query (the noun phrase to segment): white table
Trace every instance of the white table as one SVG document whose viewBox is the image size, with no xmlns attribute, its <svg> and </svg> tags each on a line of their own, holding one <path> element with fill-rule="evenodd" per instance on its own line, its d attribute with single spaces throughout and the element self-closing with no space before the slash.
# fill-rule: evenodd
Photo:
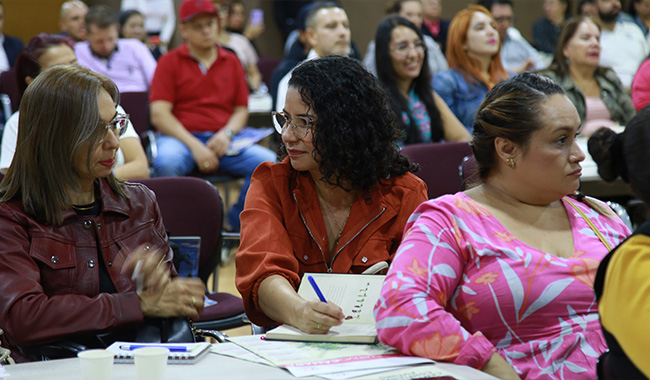
<svg viewBox="0 0 650 380">
<path fill-rule="evenodd" d="M 207 357 L 193 365 L 167 365 L 165 380 L 239 379 L 258 379 L 271 380 L 289 379 L 294 380 L 298 379 L 282 369 L 211 353 Z M 19 364 L 4 367 L 10 375 L 6 380 L 70 380 L 81 379 L 80 366 L 77 358 L 50 361 Z M 469 367 L 456 365 L 448 363 L 439 363 L 435 365 L 461 378 L 470 380 L 497 379 L 487 374 Z M 135 368 L 133 364 L 114 364 L 113 369 L 113 380 L 136 380 Z M 323 379 L 313 377 L 299 379 Z"/>
</svg>

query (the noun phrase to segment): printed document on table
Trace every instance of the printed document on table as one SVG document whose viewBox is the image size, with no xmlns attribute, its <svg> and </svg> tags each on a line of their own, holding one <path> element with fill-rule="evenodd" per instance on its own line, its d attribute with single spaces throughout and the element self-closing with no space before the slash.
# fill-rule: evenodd
<svg viewBox="0 0 650 380">
<path fill-rule="evenodd" d="M 464 377 L 460 377 L 445 370 L 440 368 L 434 364 L 428 364 L 426 365 L 420 365 L 401 368 L 380 373 L 370 374 L 355 378 L 355 380 L 404 380 L 409 379 L 446 378 L 460 380 L 469 380 Z M 325 377 L 331 380 L 339 380 L 337 379 Z"/>
<path fill-rule="evenodd" d="M 269 341 L 262 336 L 252 336 L 231 337 L 229 340 L 269 361 L 274 365 L 287 369 L 296 377 L 300 377 L 350 371 L 394 367 L 426 363 L 434 363 L 434 361 L 425 358 L 405 356 L 389 346 L 381 344 L 352 344 L 301 342 Z"/>
<path fill-rule="evenodd" d="M 273 364 L 267 360 L 237 345 L 233 343 L 219 343 L 212 346 L 211 352 L 214 353 L 227 356 L 249 361 L 266 365 L 273 366 Z"/>
</svg>

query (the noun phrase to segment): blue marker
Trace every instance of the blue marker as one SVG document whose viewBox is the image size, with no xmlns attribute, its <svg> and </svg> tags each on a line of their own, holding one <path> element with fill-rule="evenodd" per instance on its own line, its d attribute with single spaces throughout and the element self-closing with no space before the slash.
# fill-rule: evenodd
<svg viewBox="0 0 650 380">
<path fill-rule="evenodd" d="M 308 280 L 312 287 L 315 292 L 319 298 L 322 302 L 327 303 L 327 302 L 324 296 L 316 283 L 314 279 L 310 274 L 308 277 Z"/>
<path fill-rule="evenodd" d="M 171 352 L 187 352 L 191 351 L 188 347 L 184 346 L 159 345 L 153 345 L 149 344 L 147 345 L 135 344 L 132 344 L 128 345 L 121 345 L 118 347 L 122 350 L 126 350 L 131 351 L 141 348 L 154 347 L 166 348 Z"/>
</svg>

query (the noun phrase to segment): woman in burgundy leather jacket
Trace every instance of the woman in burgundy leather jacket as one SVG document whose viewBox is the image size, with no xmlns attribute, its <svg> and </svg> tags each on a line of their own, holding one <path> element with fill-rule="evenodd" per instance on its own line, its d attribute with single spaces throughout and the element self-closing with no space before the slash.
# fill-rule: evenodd
<svg viewBox="0 0 650 380">
<path fill-rule="evenodd" d="M 145 317 L 197 316 L 203 305 L 204 286 L 200 280 L 172 277 L 171 255 L 160 213 L 152 192 L 142 185 L 123 183 L 111 173 L 120 138 L 129 116 L 116 113 L 118 90 L 110 79 L 76 65 L 61 65 L 45 70 L 28 87 L 21 103 L 17 150 L 13 162 L 0 186 L 0 307 L 0 326 L 4 331 L 3 344 L 14 351 L 13 356 L 19 361 L 29 360 L 24 351 L 32 346 L 65 340 L 80 342 L 92 347 L 94 338 L 100 334 L 137 329 Z M 138 288 L 130 276 L 136 266 Z"/>
</svg>

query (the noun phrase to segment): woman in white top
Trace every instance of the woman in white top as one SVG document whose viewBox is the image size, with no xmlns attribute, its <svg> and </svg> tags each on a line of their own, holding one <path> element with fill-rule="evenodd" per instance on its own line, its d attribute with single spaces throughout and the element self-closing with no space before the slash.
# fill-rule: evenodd
<svg viewBox="0 0 650 380">
<path fill-rule="evenodd" d="M 21 96 L 27 87 L 41 71 L 56 65 L 76 63 L 76 58 L 73 48 L 73 43 L 69 38 L 58 35 L 49 35 L 44 32 L 32 38 L 18 58 L 15 66 Z M 120 139 L 120 147 L 116 153 L 116 162 L 114 168 L 115 176 L 125 179 L 149 177 L 147 158 L 139 138 L 129 121 L 126 133 Z M 4 174 L 11 164 L 16 148 L 19 116 L 19 112 L 15 112 L 9 119 L 5 125 L 2 138 L 2 146 L 0 150 L 0 171 Z M 125 113 L 122 108 L 118 106 L 118 113 Z"/>
<path fill-rule="evenodd" d="M 121 0 L 121 11 L 134 9 L 143 14 L 145 21 L 145 28 L 149 36 L 159 35 L 161 43 L 168 46 L 176 28 L 176 20 L 174 2 L 173 0 Z"/>
<path fill-rule="evenodd" d="M 259 59 L 258 55 L 250 41 L 244 36 L 240 34 L 227 32 L 227 26 L 230 7 L 226 0 L 212 0 L 219 15 L 219 33 L 217 39 L 219 44 L 234 51 L 241 62 L 246 73 L 247 81 L 249 87 L 253 92 L 259 89 L 262 79 L 262 77 L 257 65 Z"/>
<path fill-rule="evenodd" d="M 396 14 L 406 19 L 415 25 L 418 29 L 422 30 L 423 18 L 423 9 L 420 0 L 395 0 L 386 10 L 386 14 Z M 431 75 L 439 71 L 446 70 L 448 67 L 447 61 L 438 43 L 430 36 L 425 34 L 423 38 L 427 51 L 427 61 Z M 377 73 L 377 67 L 375 59 L 375 42 L 374 40 L 369 43 L 364 60 L 364 63 L 370 72 Z"/>
</svg>

